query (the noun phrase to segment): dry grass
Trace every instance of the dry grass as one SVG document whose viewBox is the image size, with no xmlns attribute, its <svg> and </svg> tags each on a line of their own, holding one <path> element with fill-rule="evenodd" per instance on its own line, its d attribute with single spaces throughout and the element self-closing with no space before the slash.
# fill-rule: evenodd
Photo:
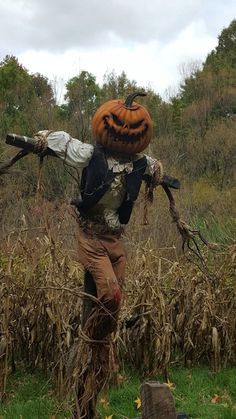
<svg viewBox="0 0 236 419">
<path fill-rule="evenodd" d="M 143 249 L 137 257 L 136 273 L 132 272 L 128 273 L 128 285 L 127 296 L 124 308 L 123 319 L 126 315 L 125 311 L 139 314 L 140 318 L 136 326 L 123 334 L 124 352 L 128 361 L 132 361 L 136 368 L 141 367 L 145 373 L 152 373 L 161 370 L 168 376 L 168 366 L 170 361 L 183 362 L 188 365 L 200 361 L 207 361 L 215 371 L 236 360 L 236 328 L 235 272 L 236 266 L 236 247 L 232 246 L 207 257 L 211 259 L 210 266 L 211 272 L 203 270 L 184 260 L 168 260 L 161 252 L 157 252 L 151 249 Z"/>
<path fill-rule="evenodd" d="M 140 369 L 147 375 L 161 370 L 167 377 L 170 362 L 195 363 L 199 361 L 207 361 L 214 370 L 236 361 L 236 289 L 235 285 L 236 251 L 235 245 L 220 249 L 204 256 L 208 261 L 208 270 L 202 269 L 179 256 L 174 246 L 154 248 L 146 226 L 146 233 L 139 242 L 135 229 L 136 221 L 134 220 L 126 239 L 129 257 L 128 261 L 125 290 L 125 298 L 121 314 L 119 331 L 114 338 L 118 345 L 121 362 L 133 363 L 135 369 Z M 49 205 L 40 205 L 40 222 L 35 229 L 30 228 L 24 218 L 21 226 L 11 232 L 2 244 L 0 260 L 0 297 L 1 301 L 0 316 L 0 389 L 2 398 L 6 390 L 7 377 L 20 359 L 32 367 L 54 371 L 56 390 L 62 395 L 64 388 L 69 352 L 73 345 L 79 342 L 79 331 L 83 276 L 81 267 L 75 259 L 76 252 L 75 225 L 66 211 L 57 214 Z M 134 313 L 139 314 L 139 319 L 133 328 L 126 329 L 125 320 Z M 35 215 L 37 209 L 32 207 Z"/>
</svg>

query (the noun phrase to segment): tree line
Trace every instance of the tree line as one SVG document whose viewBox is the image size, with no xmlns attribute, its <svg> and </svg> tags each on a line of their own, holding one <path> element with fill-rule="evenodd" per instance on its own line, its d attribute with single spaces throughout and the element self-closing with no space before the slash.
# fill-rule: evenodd
<svg viewBox="0 0 236 419">
<path fill-rule="evenodd" d="M 20 64 L 16 56 L 6 56 L 0 64 L 0 160 L 3 160 L 7 153 L 12 152 L 5 145 L 5 137 L 8 132 L 31 136 L 40 129 L 64 130 L 83 141 L 92 141 L 91 128 L 91 118 L 100 104 L 110 99 L 123 98 L 132 92 L 138 90 L 146 92 L 147 96 L 139 101 L 148 108 L 154 122 L 154 133 L 150 152 L 159 157 L 171 168 L 185 178 L 194 181 L 204 178 L 219 191 L 235 187 L 235 165 L 236 147 L 235 143 L 236 101 L 236 19 L 219 34 L 217 47 L 209 53 L 201 68 L 194 69 L 184 80 L 177 94 L 165 101 L 153 89 L 138 86 L 136 80 L 129 80 L 124 71 L 118 76 L 114 71 L 105 75 L 102 86 L 98 84 L 94 75 L 84 70 L 66 83 L 65 103 L 57 104 L 55 86 L 46 77 L 38 73 L 32 74 Z M 48 199 L 63 197 L 71 184 L 70 179 L 57 162 L 52 162 L 47 169 L 48 187 L 46 193 Z M 20 189 L 24 197 L 35 193 L 36 177 L 36 164 L 28 159 L 20 164 L 23 176 Z M 0 180 L 3 188 L 8 182 L 5 178 Z"/>
</svg>

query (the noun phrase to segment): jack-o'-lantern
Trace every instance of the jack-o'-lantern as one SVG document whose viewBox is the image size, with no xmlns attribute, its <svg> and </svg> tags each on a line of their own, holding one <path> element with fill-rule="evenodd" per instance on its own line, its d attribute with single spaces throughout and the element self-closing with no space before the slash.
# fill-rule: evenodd
<svg viewBox="0 0 236 419">
<path fill-rule="evenodd" d="M 92 129 L 94 138 L 96 142 L 113 151 L 124 154 L 131 155 L 141 152 L 147 147 L 150 142 L 152 134 L 152 121 L 148 112 L 145 107 L 133 101 L 136 96 L 144 96 L 147 94 L 140 92 L 136 92 L 128 96 L 126 100 L 110 100 L 99 107 L 92 120 Z"/>
</svg>

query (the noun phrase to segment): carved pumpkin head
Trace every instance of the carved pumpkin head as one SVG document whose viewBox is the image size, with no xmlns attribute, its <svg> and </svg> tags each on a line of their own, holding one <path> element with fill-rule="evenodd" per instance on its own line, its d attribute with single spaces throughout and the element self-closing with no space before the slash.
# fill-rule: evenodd
<svg viewBox="0 0 236 419">
<path fill-rule="evenodd" d="M 136 96 L 144 96 L 147 94 L 138 92 L 129 95 L 126 100 L 110 100 L 99 107 L 92 120 L 92 129 L 94 138 L 96 142 L 113 151 L 128 155 L 132 155 L 140 152 L 144 150 L 150 142 L 152 134 L 152 121 L 150 116 L 146 109 L 141 105 L 133 101 Z"/>
</svg>

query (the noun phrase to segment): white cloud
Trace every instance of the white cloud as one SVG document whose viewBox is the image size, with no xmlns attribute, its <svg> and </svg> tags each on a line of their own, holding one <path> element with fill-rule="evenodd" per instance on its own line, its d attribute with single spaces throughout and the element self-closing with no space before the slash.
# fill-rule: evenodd
<svg viewBox="0 0 236 419">
<path fill-rule="evenodd" d="M 150 0 L 146 2 L 139 0 L 40 0 L 0 0 L 1 25 L 0 30 L 1 43 L 0 58 L 8 54 L 16 55 L 21 63 L 32 72 L 40 72 L 50 79 L 67 80 L 82 70 L 86 70 L 95 75 L 101 84 L 104 73 L 114 70 L 118 74 L 124 70 L 129 78 L 144 86 L 150 85 L 158 92 L 162 94 L 167 87 L 178 84 L 180 78 L 179 67 L 182 63 L 198 60 L 203 61 L 207 54 L 217 45 L 217 37 L 225 26 L 226 28 L 234 18 L 235 4 L 234 0 L 177 0 L 165 3 L 161 0 Z"/>
</svg>

